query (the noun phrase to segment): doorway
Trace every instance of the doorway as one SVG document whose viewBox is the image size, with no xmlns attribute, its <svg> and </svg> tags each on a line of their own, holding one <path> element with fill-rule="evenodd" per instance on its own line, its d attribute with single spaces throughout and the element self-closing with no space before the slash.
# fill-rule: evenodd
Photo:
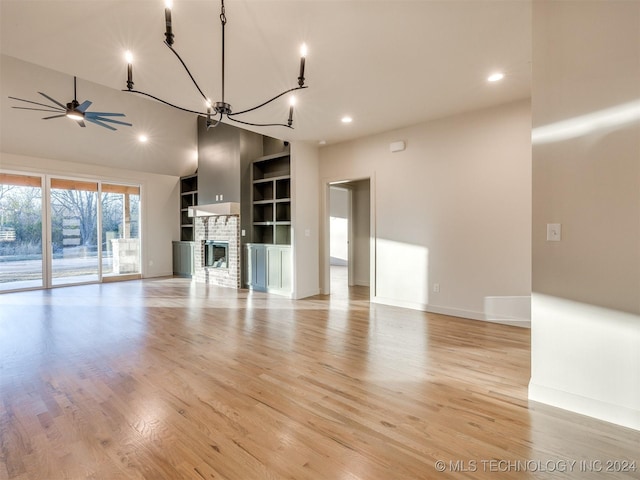
<svg viewBox="0 0 640 480">
<path fill-rule="evenodd" d="M 328 242 L 329 246 L 326 264 L 328 285 L 325 292 L 333 295 L 366 297 L 368 299 L 370 295 L 371 247 L 371 196 L 370 179 L 366 179 L 334 182 L 328 184 L 328 203 L 327 207 Z"/>
<path fill-rule="evenodd" d="M 329 256 L 331 293 L 342 292 L 353 284 L 352 272 L 350 270 L 350 261 L 351 254 L 350 249 L 352 233 L 351 231 L 352 199 L 352 189 L 343 186 L 335 185 L 329 188 L 330 201 L 329 226 Z"/>
</svg>

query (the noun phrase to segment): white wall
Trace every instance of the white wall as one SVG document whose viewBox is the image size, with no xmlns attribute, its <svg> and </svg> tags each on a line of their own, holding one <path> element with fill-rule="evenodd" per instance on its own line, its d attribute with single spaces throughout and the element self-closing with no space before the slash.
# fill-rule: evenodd
<svg viewBox="0 0 640 480">
<path fill-rule="evenodd" d="M 73 100 L 73 77 L 59 72 L 3 55 L 0 55 L 0 151 L 7 153 L 125 169 L 180 176 L 193 173 L 197 167 L 197 124 L 195 115 L 179 111 L 151 100 L 109 88 L 77 78 L 77 95 L 79 101 L 89 100 L 93 102 L 88 111 L 124 113 L 126 117 L 118 119 L 132 124 L 132 127 L 116 125 L 117 132 L 86 122 L 86 128 L 79 127 L 74 121 L 64 118 L 45 120 L 41 118 L 51 115 L 45 112 L 16 109 L 11 107 L 37 106 L 11 99 L 10 96 L 47 104 L 51 103 L 36 92 L 43 92 L 63 103 Z M 145 134 L 150 141 L 143 144 L 138 141 L 139 134 Z"/>
<path fill-rule="evenodd" d="M 333 180 L 371 178 L 373 220 L 372 229 L 376 276 L 372 281 L 374 301 L 477 319 L 527 322 L 530 290 L 531 173 L 530 108 L 528 99 L 492 108 L 455 116 L 353 141 L 325 147 L 320 150 L 320 173 L 322 186 Z M 390 153 L 389 142 L 404 140 L 408 146 L 404 152 Z M 440 292 L 433 292 L 437 283 Z"/>
<path fill-rule="evenodd" d="M 532 90 L 533 132 L 533 242 L 532 373 L 529 398 L 640 430 L 640 2 L 533 2 L 533 86 Z M 562 229 L 561 242 L 546 241 L 547 223 L 561 223 Z"/>
<path fill-rule="evenodd" d="M 93 103 L 89 111 L 121 112 L 127 114 L 123 120 L 132 123 L 133 127 L 119 126 L 116 132 L 91 124 L 83 128 L 66 119 L 41 120 L 48 113 L 11 108 L 25 105 L 7 97 L 12 96 L 29 100 L 48 102 L 36 92 L 44 92 L 56 99 L 65 102 L 73 98 L 73 77 L 47 68 L 2 55 L 0 61 L 0 169 L 142 184 L 142 217 L 143 277 L 172 275 L 171 240 L 179 240 L 179 193 L 178 176 L 195 172 L 197 164 L 196 149 L 197 132 L 195 116 L 181 112 L 151 101 L 79 79 L 77 83 L 78 101 L 90 99 Z M 139 143 L 137 138 L 140 133 L 148 134 L 149 140 L 146 144 Z"/>
<path fill-rule="evenodd" d="M 318 151 L 316 147 L 303 142 L 291 142 L 292 209 L 292 233 L 294 281 L 292 297 L 297 299 L 319 294 L 319 196 L 319 188 Z"/>
<path fill-rule="evenodd" d="M 141 236 L 143 257 L 142 262 L 142 273 L 144 277 L 172 275 L 172 240 L 179 240 L 179 177 L 146 173 L 78 163 L 4 153 L 0 153 L 0 169 L 11 171 L 54 175 L 67 177 L 109 181 L 116 183 L 140 184 L 142 188 Z"/>
</svg>

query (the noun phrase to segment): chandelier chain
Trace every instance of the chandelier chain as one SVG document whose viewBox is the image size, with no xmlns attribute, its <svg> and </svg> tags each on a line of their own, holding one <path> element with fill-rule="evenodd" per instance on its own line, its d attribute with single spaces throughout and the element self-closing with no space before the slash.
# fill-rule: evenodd
<svg viewBox="0 0 640 480">
<path fill-rule="evenodd" d="M 221 49 L 222 47 L 221 76 L 222 78 L 221 85 L 222 103 L 225 104 L 225 26 L 227 22 L 225 12 L 224 0 L 221 0 L 221 12 L 220 16 L 222 35 L 222 40 Z"/>
<path fill-rule="evenodd" d="M 220 19 L 223 25 L 225 25 L 227 22 L 225 11 L 224 0 L 222 0 L 221 3 L 221 10 Z"/>
</svg>

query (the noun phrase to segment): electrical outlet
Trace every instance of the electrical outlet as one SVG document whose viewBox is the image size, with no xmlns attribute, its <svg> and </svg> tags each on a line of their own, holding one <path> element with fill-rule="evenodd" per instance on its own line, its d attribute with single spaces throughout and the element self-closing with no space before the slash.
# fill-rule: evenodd
<svg viewBox="0 0 640 480">
<path fill-rule="evenodd" d="M 438 283 L 434 283 L 433 286 L 433 292 L 435 293 L 439 293 L 440 291 L 440 284 Z"/>
</svg>

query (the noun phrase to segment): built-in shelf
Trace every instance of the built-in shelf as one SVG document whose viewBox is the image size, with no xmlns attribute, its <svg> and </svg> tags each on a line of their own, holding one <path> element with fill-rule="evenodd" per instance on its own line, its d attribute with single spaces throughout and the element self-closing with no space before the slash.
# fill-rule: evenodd
<svg viewBox="0 0 640 480">
<path fill-rule="evenodd" d="M 190 175 L 180 178 L 180 233 L 181 241 L 194 241 L 194 233 L 193 218 L 188 215 L 188 208 L 198 204 L 198 178 L 197 174 Z"/>
<path fill-rule="evenodd" d="M 260 244 L 270 244 L 289 245 L 291 241 L 291 191 L 290 158 L 288 151 L 257 158 L 252 164 L 252 212 L 253 242 Z"/>
</svg>

